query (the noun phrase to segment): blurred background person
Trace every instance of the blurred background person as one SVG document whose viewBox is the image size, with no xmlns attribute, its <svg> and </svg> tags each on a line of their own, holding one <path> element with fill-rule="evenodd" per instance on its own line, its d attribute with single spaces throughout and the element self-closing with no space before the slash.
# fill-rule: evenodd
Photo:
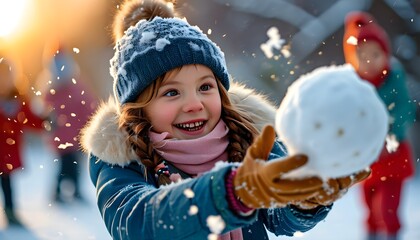
<svg viewBox="0 0 420 240">
<path fill-rule="evenodd" d="M 388 109 L 391 120 L 387 144 L 383 149 L 378 159 L 372 166 L 372 175 L 363 182 L 363 194 L 368 213 L 366 221 L 366 228 L 369 240 L 383 239 L 390 240 L 398 239 L 398 234 L 401 227 L 398 210 L 400 203 L 401 194 L 405 181 L 414 174 L 414 165 L 411 145 L 407 137 L 408 131 L 415 119 L 415 106 L 410 98 L 406 84 L 405 72 L 402 65 L 392 56 L 388 35 L 385 31 L 369 13 L 363 12 L 350 12 L 345 19 L 345 31 L 343 41 L 343 49 L 346 62 L 352 64 L 360 76 L 375 86 L 379 95 Z"/>
<path fill-rule="evenodd" d="M 0 54 L 0 142 L 0 173 L 1 187 L 4 199 L 4 211 L 9 225 L 14 225 L 21 226 L 22 224 L 15 212 L 14 187 L 12 176 L 13 172 L 23 167 L 21 153 L 23 141 L 24 130 L 29 129 L 43 129 L 44 118 L 35 115 L 30 107 L 30 99 L 22 95 L 20 95 L 16 86 L 19 80 L 18 75 L 11 61 Z"/>
<path fill-rule="evenodd" d="M 85 81 L 80 73 L 78 65 L 72 57 L 71 52 L 62 45 L 52 43 L 46 46 L 45 61 L 45 68 L 39 80 L 41 85 L 41 90 L 44 102 L 52 120 L 51 140 L 53 151 L 57 153 L 59 167 L 55 184 L 53 187 L 53 200 L 57 202 L 66 202 L 83 199 L 80 186 L 80 172 L 83 168 L 83 158 L 87 157 L 80 150 L 78 142 L 79 132 L 86 123 L 89 117 L 94 111 L 96 107 L 97 101 L 91 91 L 84 82 Z M 54 50 L 53 54 L 49 53 Z"/>
</svg>

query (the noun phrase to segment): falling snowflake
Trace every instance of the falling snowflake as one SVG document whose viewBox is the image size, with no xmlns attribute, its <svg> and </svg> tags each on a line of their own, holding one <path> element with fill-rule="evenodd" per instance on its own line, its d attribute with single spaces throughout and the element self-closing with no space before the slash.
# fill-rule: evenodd
<svg viewBox="0 0 420 240">
<path fill-rule="evenodd" d="M 14 145 L 16 143 L 14 139 L 8 138 L 7 137 L 6 142 L 8 145 Z"/>
<path fill-rule="evenodd" d="M 356 46 L 358 43 L 358 39 L 356 37 L 352 36 L 350 36 L 346 41 L 347 44 L 354 45 Z"/>
<path fill-rule="evenodd" d="M 208 235 L 208 240 L 217 240 L 218 239 L 218 235 L 216 234 L 212 234 L 214 233 Z"/>
<path fill-rule="evenodd" d="M 389 153 L 395 152 L 398 148 L 399 146 L 399 142 L 397 140 L 395 135 L 393 134 L 389 134 L 391 135 L 387 135 L 386 140 L 386 148 Z"/>
<path fill-rule="evenodd" d="M 279 50 L 286 58 L 290 56 L 290 52 L 288 52 L 288 50 L 282 48 L 285 41 L 284 39 L 281 39 L 278 29 L 275 27 L 271 27 L 267 32 L 269 39 L 268 41 L 260 45 L 261 50 L 263 51 L 266 57 L 270 59 L 274 57 L 275 55 L 273 52 L 274 49 Z"/>
<path fill-rule="evenodd" d="M 195 194 L 194 193 L 190 188 L 186 189 L 185 189 L 183 193 L 184 193 L 184 195 L 188 198 L 193 198 Z"/>
<path fill-rule="evenodd" d="M 222 232 L 226 225 L 224 221 L 220 215 L 210 215 L 207 219 L 207 225 L 212 233 L 216 234 L 220 234 Z"/>
<path fill-rule="evenodd" d="M 57 147 L 60 149 L 67 149 L 65 148 L 70 147 L 74 145 L 71 143 L 66 142 L 65 144 L 61 144 Z"/>
<path fill-rule="evenodd" d="M 189 209 L 188 213 L 190 216 L 195 215 L 197 214 L 199 209 L 198 208 L 196 205 L 191 205 Z"/>
<path fill-rule="evenodd" d="M 13 169 L 13 165 L 8 163 L 9 164 L 6 164 L 7 169 L 12 170 Z"/>
</svg>

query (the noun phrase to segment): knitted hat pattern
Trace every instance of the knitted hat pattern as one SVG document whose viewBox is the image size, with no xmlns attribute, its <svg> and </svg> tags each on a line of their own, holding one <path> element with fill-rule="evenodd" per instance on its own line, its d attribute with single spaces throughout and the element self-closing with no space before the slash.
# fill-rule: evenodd
<svg viewBox="0 0 420 240">
<path fill-rule="evenodd" d="M 152 21 L 140 20 L 136 25 L 129 28 L 115 46 L 115 53 L 113 57 L 110 61 L 110 73 L 114 80 L 114 94 L 120 105 L 130 102 L 135 102 L 142 91 L 160 76 L 169 71 L 175 68 L 190 64 L 201 64 L 209 67 L 227 90 L 229 89 L 229 77 L 226 66 L 224 54 L 217 45 L 210 40 L 197 26 L 191 26 L 185 19 L 175 18 L 167 18 L 155 17 Z"/>
</svg>

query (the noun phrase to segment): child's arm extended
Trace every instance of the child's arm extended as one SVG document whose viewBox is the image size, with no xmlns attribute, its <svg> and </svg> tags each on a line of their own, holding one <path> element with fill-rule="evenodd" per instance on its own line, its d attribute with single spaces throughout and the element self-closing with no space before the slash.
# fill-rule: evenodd
<svg viewBox="0 0 420 240">
<path fill-rule="evenodd" d="M 209 220 L 220 219 L 219 223 L 223 222 L 226 226 L 222 232 L 226 232 L 247 225 L 255 221 L 256 213 L 246 217 L 240 216 L 229 209 L 226 199 L 225 183 L 224 176 L 232 168 L 228 165 L 206 173 L 197 178 L 187 180 L 164 187 L 156 188 L 151 181 L 151 174 L 146 181 L 143 168 L 135 162 L 124 168 L 107 164 L 92 155 L 89 163 L 90 176 L 97 190 L 98 206 L 107 228 L 114 239 L 207 239 L 212 232 L 208 226 Z"/>
</svg>

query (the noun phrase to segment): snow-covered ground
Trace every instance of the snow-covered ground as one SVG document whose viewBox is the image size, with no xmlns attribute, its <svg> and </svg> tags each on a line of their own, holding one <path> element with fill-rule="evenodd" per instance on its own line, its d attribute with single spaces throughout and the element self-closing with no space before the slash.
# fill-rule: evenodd
<svg viewBox="0 0 420 240">
<path fill-rule="evenodd" d="M 95 204 L 95 191 L 88 177 L 85 166 L 83 166 L 82 177 L 83 192 L 86 199 L 86 202 L 74 202 L 67 204 L 56 204 L 51 199 L 52 191 L 55 181 L 55 176 L 58 165 L 54 153 L 32 134 L 28 138 L 27 144 L 24 150 L 25 164 L 25 169 L 14 174 L 17 211 L 27 228 L 6 227 L 4 216 L 0 214 L 0 240 L 107 240 L 111 239 L 105 228 Z M 363 223 L 364 211 L 358 187 L 354 187 L 341 199 L 337 201 L 334 208 L 325 221 L 320 223 L 316 228 L 307 233 L 293 238 L 270 235 L 270 239 L 333 240 L 337 239 L 346 240 L 364 240 Z M 418 173 L 416 178 L 410 180 L 404 192 L 400 211 L 403 224 L 402 236 L 401 240 L 413 240 L 420 239 L 420 178 Z"/>
</svg>

